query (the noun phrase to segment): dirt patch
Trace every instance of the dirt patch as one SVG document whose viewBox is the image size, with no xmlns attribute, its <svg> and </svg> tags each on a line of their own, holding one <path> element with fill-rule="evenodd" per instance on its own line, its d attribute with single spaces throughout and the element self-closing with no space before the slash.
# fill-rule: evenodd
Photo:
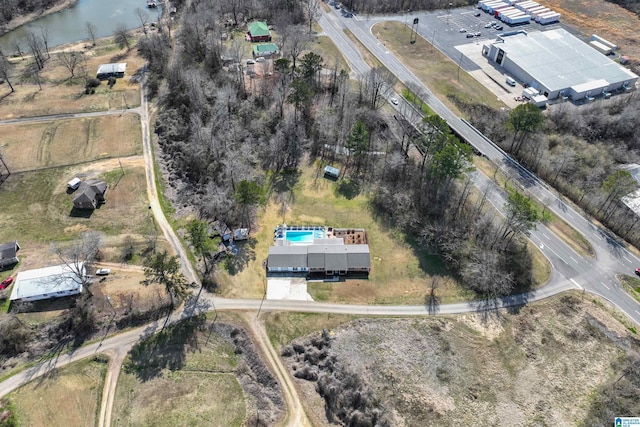
<svg viewBox="0 0 640 427">
<path fill-rule="evenodd" d="M 4 143 L 4 158 L 12 173 L 27 171 L 49 167 L 81 163 L 107 157 L 125 157 L 141 153 L 141 134 L 139 117 L 133 113 L 119 115 L 56 121 L 0 126 L 0 138 Z"/>
<path fill-rule="evenodd" d="M 640 341 L 615 319 L 612 312 L 598 301 L 583 300 L 579 294 L 565 294 L 559 297 L 529 305 L 516 314 L 469 314 L 455 317 L 431 319 L 361 319 L 339 327 L 332 333 L 319 333 L 295 340 L 282 353 L 303 395 L 319 425 L 328 425 L 335 415 L 359 412 L 359 416 L 375 413 L 379 422 L 388 418 L 390 425 L 532 425 L 597 425 L 592 405 L 600 393 L 627 371 L 622 360 L 640 350 Z M 633 413 L 636 407 L 627 407 L 624 412 Z M 353 398 L 355 392 L 360 392 L 361 401 Z M 333 385 L 334 395 L 324 392 Z M 351 387 L 345 385 L 345 378 L 351 378 Z"/>
</svg>

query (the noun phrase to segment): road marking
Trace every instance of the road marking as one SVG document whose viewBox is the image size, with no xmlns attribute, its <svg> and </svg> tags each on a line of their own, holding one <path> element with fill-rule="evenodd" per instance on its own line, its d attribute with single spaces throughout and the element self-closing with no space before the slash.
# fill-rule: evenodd
<svg viewBox="0 0 640 427">
<path fill-rule="evenodd" d="M 547 234 L 543 233 L 542 234 L 546 239 L 550 240 L 550 238 Z"/>
<path fill-rule="evenodd" d="M 573 219 L 574 218 L 571 214 L 567 213 L 566 214 L 567 216 Z"/>
<path fill-rule="evenodd" d="M 626 257 L 624 255 L 623 257 L 627 262 L 632 263 L 632 261 Z"/>
<path fill-rule="evenodd" d="M 600 282 L 602 286 L 603 286 L 608 290 L 610 290 L 610 288 L 602 282 Z"/>
<path fill-rule="evenodd" d="M 574 283 L 578 288 L 582 290 L 583 288 L 572 278 L 570 278 L 570 281 Z"/>
<path fill-rule="evenodd" d="M 640 315 L 640 312 L 637 310 L 635 310 L 636 313 Z"/>
<path fill-rule="evenodd" d="M 569 257 L 576 263 L 578 263 L 578 261 L 574 258 L 571 256 Z"/>
</svg>

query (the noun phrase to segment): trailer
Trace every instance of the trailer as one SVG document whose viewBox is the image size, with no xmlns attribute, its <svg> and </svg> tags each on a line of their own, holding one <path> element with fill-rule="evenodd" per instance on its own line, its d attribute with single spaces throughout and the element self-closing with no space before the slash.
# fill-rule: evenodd
<svg viewBox="0 0 640 427">
<path fill-rule="evenodd" d="M 522 12 L 512 7 L 500 11 L 497 16 L 499 18 L 510 15 L 514 13 L 520 13 Z"/>
<path fill-rule="evenodd" d="M 515 7 L 523 11 L 530 7 L 539 6 L 539 3 L 538 3 L 534 1 L 525 1 L 527 2 L 522 2 L 514 4 Z"/>
<path fill-rule="evenodd" d="M 611 51 L 615 51 L 617 49 L 617 45 L 614 44 L 597 35 L 593 34 L 590 39 L 592 41 L 596 41 L 604 45 L 610 47 Z"/>
<path fill-rule="evenodd" d="M 496 1 L 487 2 L 483 3 L 481 7 L 483 11 L 488 12 L 489 12 L 490 8 L 496 6 L 496 7 L 506 3 L 498 0 Z"/>
<path fill-rule="evenodd" d="M 539 16 L 535 19 L 539 24 L 544 25 L 554 23 L 559 21 L 560 19 L 561 14 L 556 12 L 551 12 L 551 13 Z"/>
<path fill-rule="evenodd" d="M 539 16 L 553 11 L 550 9 L 545 7 L 545 8 L 538 10 L 532 13 L 531 15 L 533 19 L 537 19 L 538 15 Z"/>
<path fill-rule="evenodd" d="M 509 24 L 510 25 L 514 25 L 528 23 L 530 22 L 530 16 L 523 13 L 522 14 L 514 16 L 508 17 L 506 18 L 505 23 Z"/>
<path fill-rule="evenodd" d="M 529 9 L 525 12 L 531 16 L 533 16 L 537 13 L 543 10 L 545 10 L 549 9 L 544 6 L 537 6 L 537 7 Z"/>
<path fill-rule="evenodd" d="M 612 50 L 609 46 L 603 44 L 596 40 L 593 40 L 589 42 L 590 46 L 594 48 L 604 55 L 608 55 L 611 54 Z"/>
<path fill-rule="evenodd" d="M 507 19 L 511 17 L 516 16 L 523 14 L 521 11 L 517 10 L 513 11 L 510 11 L 506 13 L 504 13 L 500 15 L 500 19 L 505 22 L 506 22 Z"/>
<path fill-rule="evenodd" d="M 509 6 L 505 6 L 507 7 L 502 7 L 494 9 L 492 13 L 494 16 L 494 17 L 498 18 L 500 13 L 506 10 L 512 8 Z"/>
</svg>

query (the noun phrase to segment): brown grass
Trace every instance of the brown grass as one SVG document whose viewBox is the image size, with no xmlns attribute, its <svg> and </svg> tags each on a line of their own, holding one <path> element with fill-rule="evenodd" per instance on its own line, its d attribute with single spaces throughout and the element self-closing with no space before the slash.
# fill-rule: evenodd
<svg viewBox="0 0 640 427">
<path fill-rule="evenodd" d="M 447 97 L 452 94 L 471 103 L 486 104 L 496 109 L 506 106 L 502 102 L 498 101 L 495 96 L 479 82 L 463 70 L 458 71 L 458 67 L 456 63 L 436 49 L 418 34 L 415 45 L 407 43 L 410 29 L 399 22 L 383 22 L 375 25 L 371 30 L 388 50 L 394 54 L 398 59 L 444 103 L 458 115 L 463 115 Z"/>
<path fill-rule="evenodd" d="M 55 370 L 48 376 L 31 382 L 9 395 L 15 406 L 20 425 L 27 426 L 82 426 L 93 427 L 96 423 L 96 416 L 103 385 L 107 364 L 90 360 L 84 360 L 59 370 Z"/>
<path fill-rule="evenodd" d="M 0 138 L 6 146 L 4 148 L 4 158 L 12 173 L 84 162 L 109 157 L 120 157 L 141 154 L 141 134 L 139 117 L 134 114 L 119 115 L 56 121 L 0 126 Z"/>
<path fill-rule="evenodd" d="M 103 82 L 94 95 L 84 95 L 85 81 L 80 72 L 76 71 L 77 76 L 70 80 L 70 74 L 59 62 L 55 54 L 47 61 L 44 69 L 41 73 L 42 90 L 35 81 L 21 83 L 15 77 L 12 82 L 16 91 L 11 94 L 7 84 L 0 86 L 0 119 L 39 116 L 43 115 L 124 109 L 128 106 L 131 108 L 139 106 L 140 102 L 139 84 L 131 82 L 131 76 L 144 65 L 144 61 L 133 48 L 130 52 L 117 50 L 113 44 L 85 51 L 87 75 L 94 78 L 99 64 L 115 62 L 127 62 L 126 78 L 118 79 L 112 90 Z M 15 68 L 14 75 L 19 75 L 31 59 L 23 61 L 19 58 L 12 58 Z M 74 45 L 75 51 L 83 51 L 82 46 Z"/>
<path fill-rule="evenodd" d="M 628 55 L 636 60 L 640 60 L 640 17 L 633 13 L 615 4 L 602 0 L 584 0 L 580 1 L 568 0 L 546 0 L 545 5 L 562 14 L 562 21 L 574 27 L 588 37 L 592 34 L 596 34 L 619 46 L 621 54 Z"/>
</svg>

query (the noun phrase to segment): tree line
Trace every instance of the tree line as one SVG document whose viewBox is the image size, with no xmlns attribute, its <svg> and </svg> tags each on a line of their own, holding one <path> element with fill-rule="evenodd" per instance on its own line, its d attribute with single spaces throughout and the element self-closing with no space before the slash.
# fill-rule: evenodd
<svg viewBox="0 0 640 427">
<path fill-rule="evenodd" d="M 39 11 L 43 11 L 63 2 L 65 0 L 3 0 L 0 4 L 0 32 L 5 32 L 7 29 L 7 25 L 14 19 L 20 16 Z"/>
</svg>

